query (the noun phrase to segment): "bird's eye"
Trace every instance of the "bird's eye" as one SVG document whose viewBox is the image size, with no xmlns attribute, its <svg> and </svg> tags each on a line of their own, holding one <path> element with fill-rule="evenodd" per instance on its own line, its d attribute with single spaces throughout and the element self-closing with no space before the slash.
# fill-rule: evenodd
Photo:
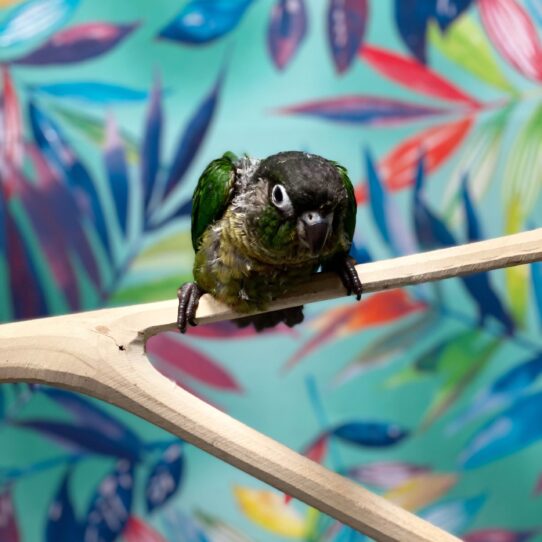
<svg viewBox="0 0 542 542">
<path fill-rule="evenodd" d="M 284 210 L 288 210 L 292 208 L 292 204 L 288 195 L 285 188 L 282 185 L 278 184 L 272 188 L 271 195 L 272 203 L 278 208 Z"/>
</svg>

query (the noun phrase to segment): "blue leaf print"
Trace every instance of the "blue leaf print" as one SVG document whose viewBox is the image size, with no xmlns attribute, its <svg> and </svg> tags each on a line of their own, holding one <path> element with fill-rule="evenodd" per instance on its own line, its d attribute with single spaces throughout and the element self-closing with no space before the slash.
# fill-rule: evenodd
<svg viewBox="0 0 542 542">
<path fill-rule="evenodd" d="M 539 320 L 542 325 L 542 262 L 536 262 L 531 265 L 531 279 L 533 287 L 535 301 L 538 312 Z"/>
<path fill-rule="evenodd" d="M 427 60 L 426 50 L 427 27 L 430 20 L 435 19 L 443 32 L 471 5 L 473 0 L 447 0 L 443 2 L 436 0 L 395 0 L 395 21 L 403 42 L 418 61 L 425 64 Z"/>
<path fill-rule="evenodd" d="M 467 237 L 470 242 L 478 241 L 482 239 L 482 235 L 476 211 L 471 197 L 470 196 L 468 185 L 468 174 L 464 173 L 461 185 L 461 192 L 463 203 L 463 207 L 466 219 L 467 227 Z"/>
<path fill-rule="evenodd" d="M 330 434 L 349 443 L 365 447 L 380 448 L 392 446 L 398 443 L 408 436 L 409 431 L 393 423 L 369 421 L 355 421 L 342 424 L 332 429 Z"/>
<path fill-rule="evenodd" d="M 150 513 L 163 506 L 178 490 L 182 479 L 184 468 L 184 454 L 181 442 L 175 442 L 166 449 L 152 468 L 146 483 L 145 498 L 147 511 Z"/>
<path fill-rule="evenodd" d="M 368 542 L 371 540 L 361 533 L 347 526 L 342 526 L 342 527 L 337 535 L 334 539 L 334 542 Z"/>
<path fill-rule="evenodd" d="M 109 440 L 121 443 L 122 447 L 133 450 L 136 457 L 140 454 L 143 446 L 142 442 L 136 434 L 124 424 L 107 412 L 97 404 L 86 398 L 78 394 L 68 391 L 60 389 L 41 386 L 35 387 L 39 392 L 60 405 L 64 408 L 73 416 L 80 426 L 91 428 L 102 434 L 104 440 Z"/>
<path fill-rule="evenodd" d="M 399 211 L 396 207 L 379 175 L 378 171 L 370 152 L 366 149 L 365 156 L 371 211 L 375 222 L 383 238 L 389 246 L 395 255 L 401 255 L 416 252 L 415 241 L 411 232 L 402 222 L 402 218 Z"/>
<path fill-rule="evenodd" d="M 111 114 L 107 119 L 106 134 L 106 139 L 104 151 L 104 162 L 115 207 L 118 221 L 123 234 L 126 236 L 128 224 L 129 182 L 129 177 L 124 146 L 118 132 L 114 118 Z"/>
<path fill-rule="evenodd" d="M 351 247 L 349 255 L 359 264 L 368 263 L 374 261 L 369 251 L 365 245 L 360 241 L 354 240 Z"/>
<path fill-rule="evenodd" d="M 163 117 L 161 97 L 161 83 L 160 78 L 156 76 L 154 84 L 149 101 L 148 109 L 145 124 L 140 155 L 141 157 L 141 182 L 143 193 L 145 211 L 148 210 L 150 200 L 154 189 L 156 185 L 156 179 L 160 168 L 161 142 L 163 121 Z"/>
<path fill-rule="evenodd" d="M 465 530 L 472 522 L 486 501 L 486 495 L 479 495 L 465 499 L 454 499 L 439 503 L 426 508 L 420 513 L 420 516 L 431 523 L 451 533 L 459 533 Z"/>
<path fill-rule="evenodd" d="M 6 19 L 0 23 L 0 47 L 5 52 L 5 48 L 17 46 L 51 33 L 63 26 L 73 14 L 81 0 L 28 0 L 10 12 Z"/>
<path fill-rule="evenodd" d="M 201 103 L 188 123 L 178 143 L 174 156 L 166 181 L 164 191 L 165 196 L 168 196 L 179 184 L 192 162 L 204 139 L 214 114 L 217 104 L 223 77 L 223 73 L 220 73 L 219 77 L 208 96 Z"/>
<path fill-rule="evenodd" d="M 414 193 L 414 227 L 421 250 L 429 250 L 456 245 L 456 241 L 444 222 L 430 210 L 423 199 L 422 192 L 424 181 L 424 160 L 423 157 L 418 163 Z M 489 282 L 489 273 L 478 273 L 461 277 L 460 278 L 468 292 L 477 305 L 480 325 L 485 321 L 488 316 L 492 316 L 502 323 L 507 333 L 512 334 L 514 330 L 514 322 L 506 310 Z M 462 189 L 463 202 L 466 214 L 468 232 L 475 241 L 480 234 L 480 227 L 469 194 L 465 178 Z"/>
<path fill-rule="evenodd" d="M 47 517 L 47 523 L 45 529 L 45 542 L 73 542 L 81 539 L 81 526 L 77 520 L 70 495 L 69 488 L 69 483 L 71 476 L 71 470 L 67 470 L 49 506 Z"/>
<path fill-rule="evenodd" d="M 487 388 L 482 390 L 477 396 L 465 412 L 458 417 L 449 427 L 449 432 L 453 432 L 459 429 L 472 420 L 488 412 L 504 407 L 508 406 L 515 400 L 523 395 L 542 373 L 542 353 L 530 359 L 513 367 L 498 378 Z"/>
<path fill-rule="evenodd" d="M 475 0 L 447 0 L 443 2 L 438 0 L 434 1 L 434 18 L 443 32 L 445 32 L 454 21 L 465 11 L 466 11 Z"/>
<path fill-rule="evenodd" d="M 219 540 L 224 537 L 227 540 L 242 542 L 249 542 L 242 538 L 236 537 L 236 532 L 226 526 L 217 525 L 215 537 L 210 528 L 208 533 L 197 518 L 199 514 L 197 511 L 194 515 L 185 513 L 178 507 L 171 507 L 165 515 L 164 520 L 165 528 L 168 536 L 167 540 L 174 540 L 178 539 L 184 542 L 210 542 L 215 539 Z"/>
<path fill-rule="evenodd" d="M 503 305 L 490 283 L 490 276 L 488 272 L 469 275 L 462 279 L 466 288 L 478 305 L 480 323 L 483 323 L 488 316 L 492 316 L 503 324 L 508 334 L 512 334 L 514 330 L 515 326 L 512 318 Z M 463 178 L 461 190 L 464 210 L 466 218 L 467 234 L 468 240 L 472 242 L 478 241 L 482 239 L 482 234 L 474 205 L 468 189 L 468 176 L 465 174 Z"/>
<path fill-rule="evenodd" d="M 268 46 L 272 59 L 276 67 L 280 70 L 284 69 L 294 56 L 305 37 L 307 30 L 307 17 L 305 4 L 305 0 L 276 0 L 272 10 L 267 36 Z"/>
<path fill-rule="evenodd" d="M 485 424 L 470 440 L 460 458 L 461 465 L 466 469 L 478 468 L 519 451 L 536 442 L 542 438 L 542 425 L 540 421 L 542 417 L 542 391 L 525 397 L 521 398 L 509 408 Z"/>
<path fill-rule="evenodd" d="M 386 195 L 370 152 L 367 148 L 365 152 L 365 158 L 369 191 L 370 201 L 370 206 L 373 218 L 384 241 L 391 247 L 390 233 L 388 228 L 385 205 L 385 201 Z"/>
<path fill-rule="evenodd" d="M 95 542 L 113 542 L 118 539 L 130 517 L 133 499 L 134 481 L 134 464 L 122 459 L 117 464 L 116 468 L 102 480 L 93 497 L 87 513 L 83 540 Z"/>
<path fill-rule="evenodd" d="M 328 39 L 335 66 L 338 73 L 343 73 L 347 71 L 355 58 L 364 38 L 368 17 L 368 0 L 329 0 L 329 4 L 327 16 Z"/>
<path fill-rule="evenodd" d="M 6 400 L 5 395 L 5 386 L 1 384 L 0 389 L 0 421 L 4 419 L 5 413 Z"/>
<path fill-rule="evenodd" d="M 421 250 L 429 250 L 450 246 L 455 246 L 457 243 L 453 236 L 446 226 L 429 208 L 424 201 L 422 193 L 425 177 L 425 161 L 422 156 L 418 163 L 416 171 L 415 185 L 413 194 L 414 198 L 413 206 L 414 212 L 414 228 Z"/>
<path fill-rule="evenodd" d="M 234 29 L 240 22 L 246 10 L 253 0 L 192 0 L 186 4 L 178 14 L 159 32 L 158 37 L 164 39 L 187 44 L 203 44 L 211 42 L 223 36 Z"/>
<path fill-rule="evenodd" d="M 401 37 L 406 46 L 411 52 L 416 59 L 425 64 L 426 62 L 426 42 L 427 24 L 433 14 L 435 0 L 395 0 L 395 21 Z"/>
<path fill-rule="evenodd" d="M 119 85 L 97 82 L 88 81 L 86 82 L 75 82 L 55 83 L 31 86 L 31 91 L 54 98 L 73 101 L 83 105 L 101 106 L 128 103 L 138 103 L 148 99 L 148 93 L 145 91 L 134 89 Z"/>
</svg>

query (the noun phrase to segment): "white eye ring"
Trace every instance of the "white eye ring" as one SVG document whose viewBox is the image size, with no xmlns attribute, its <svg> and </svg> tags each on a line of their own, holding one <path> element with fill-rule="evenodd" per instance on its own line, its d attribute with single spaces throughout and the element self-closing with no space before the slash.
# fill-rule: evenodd
<svg viewBox="0 0 542 542">
<path fill-rule="evenodd" d="M 291 201 L 285 188 L 281 184 L 277 184 L 272 187 L 271 193 L 271 199 L 273 204 L 278 208 L 282 210 L 289 211 L 293 209 Z"/>
</svg>

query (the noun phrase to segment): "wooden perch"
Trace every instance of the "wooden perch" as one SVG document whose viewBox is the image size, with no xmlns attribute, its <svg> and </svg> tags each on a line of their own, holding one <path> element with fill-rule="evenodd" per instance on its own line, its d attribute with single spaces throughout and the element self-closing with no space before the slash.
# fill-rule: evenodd
<svg viewBox="0 0 542 542">
<path fill-rule="evenodd" d="M 355 483 L 332 472 L 232 418 L 190 394 L 156 371 L 145 356 L 145 341 L 161 331 L 174 330 L 177 302 L 173 300 L 0 325 L 0 381 L 9 382 L 22 381 L 43 383 L 70 389 L 107 401 L 159 426 L 204 450 L 381 542 L 458 542 L 457 538 L 371 493 Z M 425 253 L 357 266 L 366 293 L 542 260 L 542 228 L 506 237 Z M 336 275 L 321 274 L 271 305 L 270 310 L 339 297 L 346 293 Z M 208 296 L 203 296 L 198 311 L 198 322 L 203 323 L 234 318 L 237 314 Z"/>
</svg>

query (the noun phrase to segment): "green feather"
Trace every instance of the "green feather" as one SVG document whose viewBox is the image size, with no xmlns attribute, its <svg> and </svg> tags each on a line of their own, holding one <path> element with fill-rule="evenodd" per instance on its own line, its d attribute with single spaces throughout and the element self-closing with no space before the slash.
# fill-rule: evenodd
<svg viewBox="0 0 542 542">
<path fill-rule="evenodd" d="M 194 250 L 198 251 L 198 246 L 205 231 L 208 227 L 221 218 L 230 202 L 232 197 L 235 177 L 235 169 L 234 162 L 237 158 L 232 152 L 226 152 L 223 156 L 210 162 L 200 177 L 192 199 L 192 242 Z"/>
<path fill-rule="evenodd" d="M 336 162 L 332 161 L 339 172 L 344 186 L 347 192 L 348 198 L 348 207 L 344 221 L 346 233 L 351 243 L 353 240 L 356 221 L 357 207 L 353 185 L 350 179 L 346 168 Z"/>
</svg>

